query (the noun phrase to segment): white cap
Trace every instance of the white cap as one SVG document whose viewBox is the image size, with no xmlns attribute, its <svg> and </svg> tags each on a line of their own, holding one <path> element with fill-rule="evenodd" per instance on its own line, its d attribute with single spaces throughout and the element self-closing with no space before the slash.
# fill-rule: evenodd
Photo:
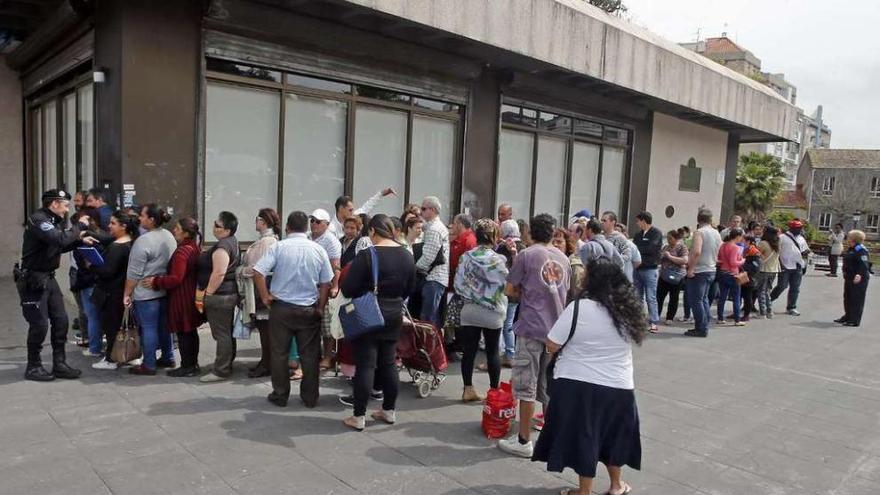
<svg viewBox="0 0 880 495">
<path fill-rule="evenodd" d="M 329 213 L 325 210 L 320 208 L 313 211 L 309 216 L 318 220 L 323 221 L 330 222 L 331 218 Z"/>
</svg>

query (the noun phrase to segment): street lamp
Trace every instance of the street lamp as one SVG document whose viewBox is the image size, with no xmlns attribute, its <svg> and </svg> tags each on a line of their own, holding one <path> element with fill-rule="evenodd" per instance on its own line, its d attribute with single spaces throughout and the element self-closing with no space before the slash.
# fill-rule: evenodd
<svg viewBox="0 0 880 495">
<path fill-rule="evenodd" d="M 857 229 L 858 228 L 858 224 L 860 220 L 862 214 L 861 210 L 857 210 L 852 214 L 853 224 L 854 224 L 853 229 Z"/>
</svg>

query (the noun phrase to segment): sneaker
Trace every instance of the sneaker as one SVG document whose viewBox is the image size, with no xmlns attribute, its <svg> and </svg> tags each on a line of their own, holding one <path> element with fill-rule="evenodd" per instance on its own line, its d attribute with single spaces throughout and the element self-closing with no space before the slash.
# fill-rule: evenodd
<svg viewBox="0 0 880 495">
<path fill-rule="evenodd" d="M 28 367 L 24 376 L 25 380 L 40 381 L 51 381 L 55 379 L 54 374 L 49 373 L 44 367 L 40 365 Z"/>
<path fill-rule="evenodd" d="M 383 391 L 379 390 L 372 390 L 370 394 L 370 398 L 373 400 L 378 401 L 383 401 L 384 399 L 384 395 Z"/>
<path fill-rule="evenodd" d="M 672 326 L 674 321 L 673 319 L 669 319 L 667 318 L 664 322 L 665 325 L 668 326 Z"/>
<path fill-rule="evenodd" d="M 216 374 L 212 372 L 202 376 L 199 380 L 202 383 L 214 383 L 228 380 L 228 377 L 224 377 Z"/>
<path fill-rule="evenodd" d="M 81 370 L 73 368 L 71 368 L 66 362 L 61 361 L 54 363 L 52 373 L 56 378 L 65 379 L 78 379 L 81 375 Z"/>
<path fill-rule="evenodd" d="M 503 439 L 499 440 L 497 445 L 499 449 L 506 453 L 525 458 L 531 458 L 533 454 L 534 444 L 531 440 L 524 444 L 520 444 L 518 434 L 515 434 L 507 439 Z"/>
<path fill-rule="evenodd" d="M 388 424 L 394 424 L 396 421 L 396 410 L 378 410 L 371 414 L 372 419 L 379 421 L 382 421 Z"/>
<path fill-rule="evenodd" d="M 358 431 L 363 431 L 365 427 L 365 416 L 352 416 L 343 420 L 344 424 Z"/>
<path fill-rule="evenodd" d="M 340 403 L 341 403 L 346 406 L 351 407 L 355 406 L 354 405 L 354 399 L 353 395 L 339 395 L 338 398 Z"/>
<path fill-rule="evenodd" d="M 800 316 L 801 314 L 800 312 L 795 309 L 790 309 L 792 310 L 788 310 L 787 314 L 791 316 Z"/>
<path fill-rule="evenodd" d="M 512 368 L 513 360 L 514 359 L 511 357 L 506 356 L 502 358 L 501 363 L 502 368 L 508 368 L 508 369 Z"/>
<path fill-rule="evenodd" d="M 746 321 L 738 321 L 734 323 L 734 326 L 738 327 L 742 327 L 746 326 Z"/>
<path fill-rule="evenodd" d="M 98 370 L 115 370 L 118 368 L 118 364 L 114 362 L 111 362 L 106 359 L 101 360 L 92 364 L 91 367 Z"/>
<path fill-rule="evenodd" d="M 727 321 L 722 319 L 718 319 L 717 321 L 716 319 L 716 325 L 726 325 L 727 323 Z"/>
<path fill-rule="evenodd" d="M 689 317 L 680 317 L 676 319 L 676 321 L 681 322 L 691 322 L 693 318 Z"/>
<path fill-rule="evenodd" d="M 768 319 L 773 319 L 773 312 L 771 311 L 772 312 L 767 312 L 765 316 Z"/>
<path fill-rule="evenodd" d="M 85 349 L 82 351 L 82 355 L 86 357 L 93 358 L 101 358 L 103 357 L 103 353 L 97 352 L 99 353 L 94 353 L 89 350 L 89 349 Z"/>
</svg>

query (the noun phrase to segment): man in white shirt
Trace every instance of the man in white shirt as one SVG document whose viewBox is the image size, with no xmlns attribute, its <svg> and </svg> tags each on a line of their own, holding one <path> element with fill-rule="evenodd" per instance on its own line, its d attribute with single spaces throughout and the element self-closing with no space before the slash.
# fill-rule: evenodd
<svg viewBox="0 0 880 495">
<path fill-rule="evenodd" d="M 352 197 L 343 195 L 336 199 L 334 206 L 335 208 L 335 214 L 330 221 L 329 228 L 330 232 L 338 239 L 344 235 L 344 222 L 346 218 L 357 216 L 361 214 L 369 214 L 383 197 L 396 194 L 393 188 L 389 187 L 378 192 L 370 198 L 359 208 L 355 209 L 353 204 Z"/>
<path fill-rule="evenodd" d="M 423 228 L 423 242 L 422 255 L 416 262 L 417 275 L 424 278 L 424 283 L 421 290 L 422 300 L 421 319 L 432 322 L 440 329 L 441 325 L 439 307 L 448 283 L 449 273 L 449 231 L 440 218 L 441 205 L 439 199 L 433 196 L 424 197 L 421 208 L 421 214 L 425 221 Z"/>
<path fill-rule="evenodd" d="M 797 304 L 802 277 L 806 269 L 805 257 L 810 251 L 807 243 L 802 234 L 803 224 L 799 219 L 794 219 L 788 223 L 789 230 L 780 236 L 779 251 L 779 258 L 782 270 L 779 276 L 777 285 L 771 292 L 771 300 L 774 301 L 788 288 L 786 311 L 790 316 L 800 316 L 797 308 Z"/>
<path fill-rule="evenodd" d="M 333 277 L 331 284 L 329 298 L 334 299 L 338 293 L 338 281 L 341 270 L 341 262 L 342 248 L 339 240 L 329 229 L 331 219 L 329 213 L 322 209 L 315 209 L 309 217 L 311 239 L 322 247 L 328 255 L 333 271 Z M 324 370 L 330 368 L 335 341 L 331 336 L 330 329 L 333 316 L 331 311 L 324 311 L 321 322 L 321 333 L 323 341 L 323 357 L 319 365 L 320 369 Z"/>
</svg>

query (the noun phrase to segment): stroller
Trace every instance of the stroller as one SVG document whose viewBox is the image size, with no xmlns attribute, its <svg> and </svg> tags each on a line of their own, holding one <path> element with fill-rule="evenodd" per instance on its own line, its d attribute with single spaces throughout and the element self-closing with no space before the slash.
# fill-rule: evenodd
<svg viewBox="0 0 880 495">
<path fill-rule="evenodd" d="M 400 339 L 397 346 L 398 355 L 403 365 L 409 373 L 413 382 L 417 387 L 419 397 L 426 398 L 443 383 L 446 377 L 446 371 L 448 363 L 444 347 L 444 341 L 443 332 L 430 323 L 425 321 L 415 320 L 405 311 Z"/>
</svg>

